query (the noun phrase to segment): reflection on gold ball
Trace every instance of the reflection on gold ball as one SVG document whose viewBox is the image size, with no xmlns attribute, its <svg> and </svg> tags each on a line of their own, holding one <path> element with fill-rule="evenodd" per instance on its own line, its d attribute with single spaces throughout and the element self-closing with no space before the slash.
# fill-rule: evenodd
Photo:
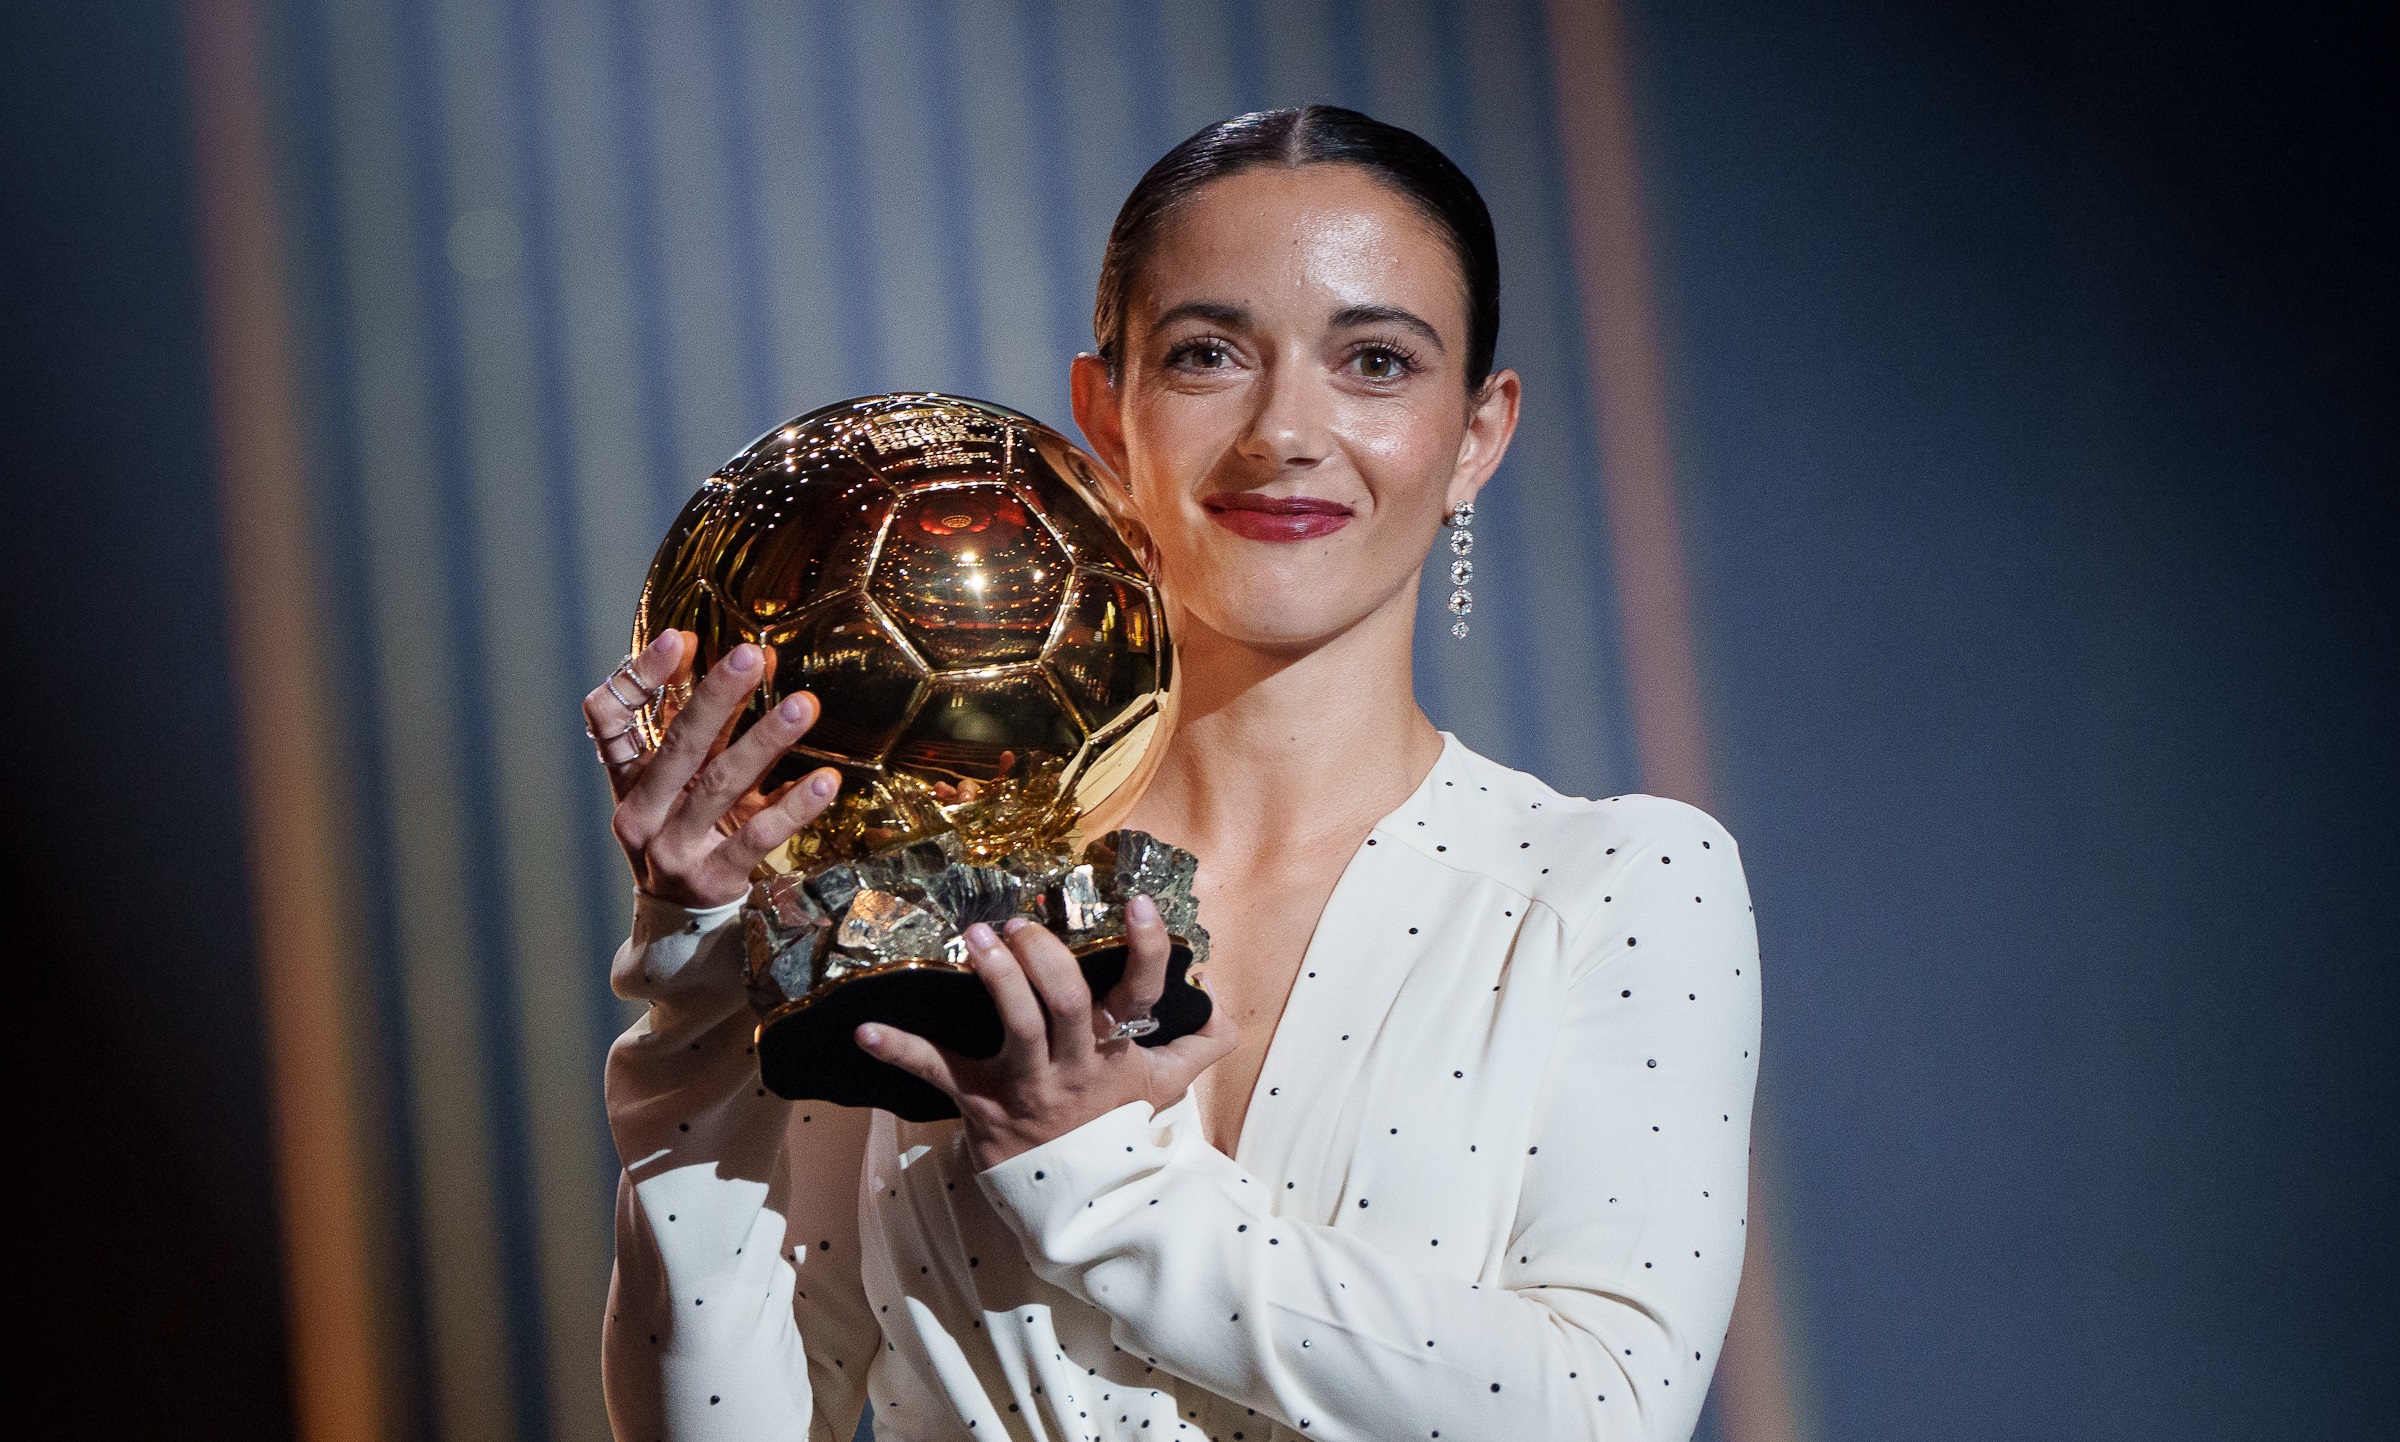
<svg viewBox="0 0 2400 1442">
<path fill-rule="evenodd" d="M 1173 701 L 1173 659 L 1160 598 L 1139 558 L 1139 534 L 1098 464 L 1058 432 L 1003 406 L 935 394 L 896 394 L 837 403 L 770 431 L 710 477 L 685 507 L 659 549 L 644 587 L 631 639 L 637 650 L 668 628 L 697 633 L 696 675 L 745 640 L 771 649 L 775 663 L 737 722 L 738 732 L 794 690 L 816 694 L 822 718 L 766 778 L 769 789 L 828 762 L 844 771 L 842 800 L 773 861 L 779 868 L 817 864 L 953 828 L 979 859 L 1027 845 L 1058 846 L 1075 823 L 1132 796 L 1162 747 Z"/>
</svg>

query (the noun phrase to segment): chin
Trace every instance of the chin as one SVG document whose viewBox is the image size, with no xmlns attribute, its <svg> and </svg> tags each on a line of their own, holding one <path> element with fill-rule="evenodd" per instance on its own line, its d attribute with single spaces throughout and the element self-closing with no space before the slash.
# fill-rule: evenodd
<svg viewBox="0 0 2400 1442">
<path fill-rule="evenodd" d="M 1259 650 L 1304 652 L 1344 634 L 1379 609 L 1378 603 L 1363 603 L 1360 590 L 1329 593 L 1323 585 L 1279 586 L 1261 584 L 1208 596 L 1208 605 L 1190 610 L 1191 621 L 1224 638 Z"/>
<path fill-rule="evenodd" d="M 1190 539 L 1199 543 L 1164 558 L 1163 588 L 1187 615 L 1180 620 L 1239 644 L 1272 651 L 1305 651 L 1344 634 L 1380 610 L 1397 603 L 1408 607 L 1413 621 L 1413 584 L 1419 572 L 1415 557 L 1380 555 L 1382 548 L 1341 542 L 1268 547 L 1234 540 L 1212 531 Z"/>
</svg>

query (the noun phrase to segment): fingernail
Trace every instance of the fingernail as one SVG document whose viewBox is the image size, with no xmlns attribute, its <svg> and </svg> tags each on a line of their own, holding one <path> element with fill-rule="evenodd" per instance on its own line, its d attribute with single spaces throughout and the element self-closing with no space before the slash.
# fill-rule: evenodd
<svg viewBox="0 0 2400 1442">
<path fill-rule="evenodd" d="M 856 1037 L 860 1045 L 870 1048 L 878 1047 L 882 1044 L 883 1035 L 880 1028 L 872 1024 L 863 1024 L 857 1030 Z"/>
<path fill-rule="evenodd" d="M 1159 914 L 1154 900 L 1146 894 L 1137 894 L 1127 902 L 1127 913 L 1131 919 L 1147 923 L 1158 921 Z"/>
<path fill-rule="evenodd" d="M 984 923 L 979 922 L 973 924 L 966 930 L 965 937 L 971 946 L 978 949 L 987 949 L 998 945 L 998 938 L 990 926 Z"/>
<path fill-rule="evenodd" d="M 1031 924 L 1025 917 L 1015 917 L 1006 922 L 1002 929 L 1006 934 L 1013 935 Z"/>
<path fill-rule="evenodd" d="M 812 775 L 808 784 L 812 793 L 820 797 L 831 797 L 839 787 L 839 776 L 832 771 L 821 771 Z"/>
<path fill-rule="evenodd" d="M 727 657 L 727 664 L 736 672 L 748 672 L 756 669 L 762 656 L 757 647 L 746 643 L 735 648 Z"/>
<path fill-rule="evenodd" d="M 778 706 L 777 711 L 780 718 L 787 723 L 796 723 L 803 719 L 806 708 L 806 701 L 802 695 L 796 694 L 788 697 Z"/>
</svg>

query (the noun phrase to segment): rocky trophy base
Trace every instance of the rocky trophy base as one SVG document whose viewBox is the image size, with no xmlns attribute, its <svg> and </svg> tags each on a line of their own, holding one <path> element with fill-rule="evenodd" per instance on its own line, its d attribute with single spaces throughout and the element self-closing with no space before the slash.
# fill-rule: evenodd
<svg viewBox="0 0 2400 1442">
<path fill-rule="evenodd" d="M 939 1090 L 859 1050 L 851 1034 L 870 1020 L 915 1033 L 954 1053 L 977 1058 L 996 1056 L 1002 1045 L 1001 1021 L 984 985 L 969 969 L 963 932 L 976 921 L 996 926 L 1020 916 L 1058 931 L 1078 959 L 1094 997 L 1104 996 L 1121 978 L 1128 956 L 1124 904 L 1136 895 L 1150 895 L 1173 942 L 1166 989 L 1152 1013 L 1160 1025 L 1136 1044 L 1161 1045 L 1202 1028 L 1211 1013 L 1211 999 L 1188 975 L 1209 946 L 1190 891 L 1197 864 L 1191 853 L 1135 830 L 1117 830 L 1092 841 L 1080 857 L 1015 851 L 990 864 L 974 864 L 956 833 L 945 833 L 811 871 L 780 874 L 756 883 L 743 912 L 752 1005 L 759 1016 L 757 1055 L 762 1083 L 781 1097 L 881 1108 L 912 1122 L 956 1117 L 956 1106 Z"/>
</svg>

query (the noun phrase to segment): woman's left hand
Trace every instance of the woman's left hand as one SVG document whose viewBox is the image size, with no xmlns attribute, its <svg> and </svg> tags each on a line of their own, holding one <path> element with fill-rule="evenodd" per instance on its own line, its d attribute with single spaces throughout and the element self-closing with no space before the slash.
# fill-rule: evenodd
<svg viewBox="0 0 2400 1442">
<path fill-rule="evenodd" d="M 1162 1108 L 1181 1097 L 1201 1072 L 1234 1048 L 1236 1028 L 1222 1008 L 1214 1008 L 1205 1028 L 1157 1048 L 1108 1038 L 1119 1020 L 1147 1016 L 1165 990 L 1170 941 L 1150 898 L 1136 897 L 1127 907 L 1130 950 L 1125 976 L 1097 1009 L 1077 961 L 1058 935 L 1026 921 L 1011 921 L 1001 935 L 979 923 L 966 931 L 971 962 L 997 1004 L 1006 1037 L 1000 1054 L 987 1060 L 963 1057 L 894 1027 L 872 1024 L 858 1026 L 854 1039 L 868 1054 L 910 1072 L 952 1096 L 961 1110 L 969 1152 L 978 1171 L 1000 1163 L 1136 1099 Z"/>
</svg>

